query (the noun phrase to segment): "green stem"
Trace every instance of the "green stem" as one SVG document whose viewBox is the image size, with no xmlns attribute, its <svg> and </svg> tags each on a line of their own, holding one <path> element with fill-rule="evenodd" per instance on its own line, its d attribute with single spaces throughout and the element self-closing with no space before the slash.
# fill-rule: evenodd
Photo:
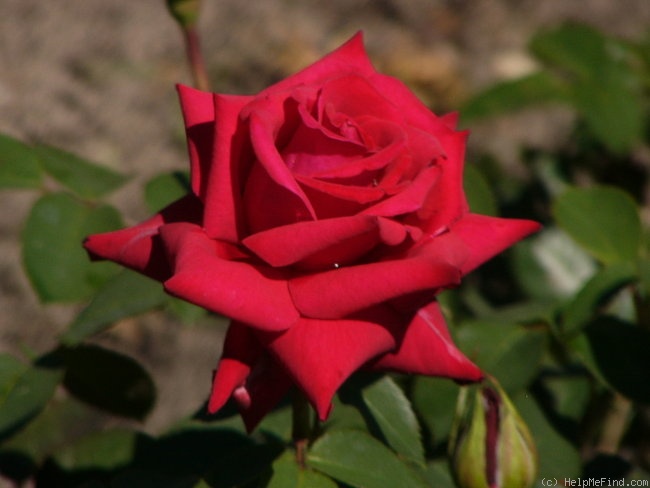
<svg viewBox="0 0 650 488">
<path fill-rule="evenodd" d="M 188 60 L 193 79 L 194 85 L 197 89 L 204 91 L 209 91 L 209 83 L 201 48 L 199 35 L 197 30 L 195 24 L 187 25 L 181 27 L 183 32 Z"/>
<path fill-rule="evenodd" d="M 306 398 L 302 392 L 296 388 L 293 392 L 292 401 L 292 438 L 296 453 L 296 461 L 301 468 L 305 468 L 306 460 L 307 449 L 311 432 L 310 422 L 311 412 L 311 408 Z"/>
<path fill-rule="evenodd" d="M 602 424 L 602 428 L 596 448 L 598 452 L 615 455 L 619 450 L 622 439 L 627 429 L 629 416 L 632 409 L 632 402 L 618 393 L 614 393 Z"/>
</svg>

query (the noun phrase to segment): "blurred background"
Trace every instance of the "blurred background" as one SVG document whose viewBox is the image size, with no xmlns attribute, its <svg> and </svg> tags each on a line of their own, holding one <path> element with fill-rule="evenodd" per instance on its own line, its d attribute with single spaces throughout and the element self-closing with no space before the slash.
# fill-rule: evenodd
<svg viewBox="0 0 650 488">
<path fill-rule="evenodd" d="M 149 214 L 142 197 L 142 184 L 163 171 L 186 169 L 186 148 L 174 83 L 190 83 L 180 32 L 161 1 L 104 0 L 64 1 L 0 0 L 0 131 L 24 141 L 54 145 L 131 176 L 130 182 L 109 198 L 121 210 L 128 224 L 139 221 Z M 368 51 L 378 70 L 402 79 L 439 114 L 460 109 L 474 93 L 500 81 L 520 77 L 536 70 L 538 61 L 529 54 L 528 43 L 536 31 L 576 20 L 611 35 L 638 38 L 650 27 L 650 1 L 640 0 L 332 0 L 325 2 L 313 0 L 204 0 L 200 26 L 205 56 L 214 92 L 253 93 L 294 72 L 341 44 L 358 30 L 363 30 Z M 167 314 L 155 312 L 121 322 L 99 339 L 140 359 L 153 376 L 158 387 L 158 404 L 145 426 L 153 433 L 195 408 L 207 397 L 211 371 L 219 357 L 222 328 L 203 325 L 200 318 L 180 335 L 177 322 Z M 77 305 L 40 305 L 22 269 L 19 238 L 30 208 L 37 196 L 31 191 L 0 191 L 0 352 L 45 351 L 56 345 L 56 338 L 79 309 Z M 575 115 L 564 106 L 522 111 L 471 124 L 469 160 L 490 155 L 511 172 L 524 172 L 521 147 L 550 151 L 567 143 Z"/>
</svg>

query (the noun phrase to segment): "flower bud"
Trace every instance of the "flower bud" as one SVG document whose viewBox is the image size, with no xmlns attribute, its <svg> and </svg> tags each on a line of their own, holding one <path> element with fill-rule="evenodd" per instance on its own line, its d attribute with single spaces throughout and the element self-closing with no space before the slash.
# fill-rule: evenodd
<svg viewBox="0 0 650 488">
<path fill-rule="evenodd" d="M 449 444 L 452 471 L 458 485 L 462 488 L 530 488 L 536 480 L 538 465 L 537 451 L 530 431 L 506 394 L 493 379 L 494 387 L 484 385 L 479 388 L 473 387 L 463 387 L 458 400 L 456 415 Z"/>
<path fill-rule="evenodd" d="M 193 26 L 198 19 L 200 7 L 200 0 L 167 0 L 166 3 L 171 14 L 178 23 L 183 27 Z"/>
</svg>

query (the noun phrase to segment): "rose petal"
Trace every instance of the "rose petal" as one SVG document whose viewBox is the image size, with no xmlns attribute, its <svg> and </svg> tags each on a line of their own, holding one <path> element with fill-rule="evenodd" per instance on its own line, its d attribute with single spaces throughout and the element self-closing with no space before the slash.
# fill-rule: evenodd
<svg viewBox="0 0 650 488">
<path fill-rule="evenodd" d="M 459 284 L 461 270 L 435 257 L 421 255 L 406 259 L 357 265 L 294 278 L 289 281 L 289 289 L 296 307 L 303 316 L 322 319 L 338 319 L 385 301 L 415 292 L 454 286 Z"/>
<path fill-rule="evenodd" d="M 298 313 L 293 305 L 286 281 L 280 272 L 267 266 L 258 266 L 245 262 L 229 260 L 223 249 L 223 245 L 208 238 L 199 226 L 180 223 L 163 226 L 159 231 L 174 271 L 174 275 L 163 284 L 169 293 L 208 309 L 246 323 L 253 327 L 265 330 L 283 330 L 290 327 L 298 318 Z"/>
<path fill-rule="evenodd" d="M 229 327 L 224 340 L 223 351 L 217 368 L 214 374 L 212 388 L 208 403 L 208 409 L 209 413 L 215 413 L 224 406 L 236 388 L 243 386 L 253 367 L 263 353 L 262 347 L 250 328 L 233 321 Z"/>
<path fill-rule="evenodd" d="M 290 93 L 283 92 L 256 98 L 254 102 L 250 103 L 242 113 L 242 123 L 248 123 L 253 149 L 257 159 L 250 170 L 245 184 L 243 201 L 248 232 L 257 232 L 277 226 L 289 224 L 304 220 L 313 220 L 316 214 L 310 202 L 279 153 L 278 148 L 289 142 L 292 132 L 299 123 L 298 100 L 304 98 L 306 104 L 313 95 L 307 88 L 299 88 Z"/>
<path fill-rule="evenodd" d="M 167 223 L 184 221 L 197 223 L 201 221 L 202 205 L 194 195 L 190 194 L 175 202 L 145 221 L 132 227 L 112 232 L 92 235 L 86 238 L 83 245 L 93 260 L 106 259 L 111 260 L 160 281 L 166 280 L 171 274 L 171 270 L 166 258 L 163 247 L 158 235 L 158 231 L 161 226 Z"/>
<path fill-rule="evenodd" d="M 312 175 L 315 178 L 342 179 L 351 178 L 364 173 L 376 172 L 390 165 L 405 154 L 406 150 L 405 140 L 401 139 L 396 139 L 392 142 L 374 153 L 361 159 L 357 159 L 347 162 L 336 167 L 321 171 Z"/>
<path fill-rule="evenodd" d="M 438 188 L 437 182 L 440 176 L 440 169 L 434 165 L 421 171 L 416 177 L 411 184 L 407 185 L 404 189 L 393 196 L 378 203 L 362 211 L 362 214 L 390 217 L 415 212 L 421 208 L 429 195 Z"/>
<path fill-rule="evenodd" d="M 436 191 L 430 193 L 422 209 L 418 212 L 418 216 L 423 222 L 423 228 L 424 232 L 436 233 L 442 228 L 448 226 L 469 211 L 463 187 L 463 178 L 464 156 L 467 132 L 457 132 L 445 131 L 438 135 L 441 146 L 445 148 L 446 157 L 438 159 L 437 164 L 441 168 L 440 179 L 436 186 Z"/>
<path fill-rule="evenodd" d="M 395 104 L 393 100 L 370 83 L 366 77 L 355 75 L 339 76 L 324 84 L 321 91 L 320 100 L 322 107 L 332 107 L 335 111 L 352 118 L 361 117 L 367 117 L 376 118 L 380 120 L 396 122 L 401 126 L 404 122 L 402 107 Z"/>
<path fill-rule="evenodd" d="M 397 351 L 385 354 L 370 365 L 371 369 L 394 371 L 413 374 L 419 374 L 452 378 L 459 381 L 478 381 L 482 379 L 483 375 L 479 368 L 470 361 L 454 344 L 447 329 L 445 321 L 437 302 L 433 302 L 417 313 L 408 327 L 400 345 Z"/>
<path fill-rule="evenodd" d="M 214 94 L 205 92 L 179 84 L 177 90 L 180 98 L 181 106 L 185 123 L 190 161 L 191 185 L 193 191 L 202 201 L 204 198 L 209 175 L 211 169 L 213 145 L 215 129 Z"/>
<path fill-rule="evenodd" d="M 386 308 L 380 308 L 374 315 L 365 319 L 328 321 L 309 319 L 302 319 L 294 326 L 282 334 L 276 335 L 257 333 L 268 349 L 287 371 L 297 385 L 302 389 L 322 420 L 327 417 L 331 409 L 331 401 L 334 394 L 341 384 L 357 369 L 372 358 L 395 347 L 394 331 L 404 324 Z"/>
<path fill-rule="evenodd" d="M 208 403 L 208 412 L 215 413 L 221 409 L 232 396 L 237 403 L 248 432 L 250 433 L 264 416 L 276 406 L 292 385 L 290 378 L 265 352 L 249 326 L 236 322 L 232 322 L 226 335 L 222 356 L 213 378 L 212 390 Z"/>
<path fill-rule="evenodd" d="M 395 78 L 378 73 L 375 73 L 368 77 L 368 82 L 374 86 L 376 90 L 383 94 L 385 98 L 390 99 L 395 106 L 400 107 L 403 119 L 409 124 L 428 132 L 436 134 L 442 128 L 449 129 L 449 119 L 442 119 L 434 114 L 427 106 L 422 103 L 404 83 Z"/>
<path fill-rule="evenodd" d="M 295 178 L 303 185 L 307 186 L 313 190 L 317 191 L 324 194 L 333 199 L 340 199 L 358 203 L 364 205 L 375 202 L 385 196 L 385 191 L 382 187 L 367 186 L 345 185 L 320 179 L 301 176 Z M 316 214 L 319 214 L 318 207 L 315 206 Z"/>
<path fill-rule="evenodd" d="M 542 227 L 539 223 L 527 220 L 499 218 L 475 214 L 467 214 L 452 227 L 451 231 L 465 243 L 469 250 L 469 255 L 462 267 L 463 275 L 468 273 L 526 236 L 538 231 Z"/>
<path fill-rule="evenodd" d="M 371 215 L 355 215 L 353 216 L 302 222 L 278 227 L 254 234 L 244 239 L 243 244 L 258 256 L 272 266 L 286 266 L 304 261 L 309 258 L 312 265 L 319 263 L 321 267 L 332 267 L 336 264 L 343 264 L 355 259 L 367 252 L 380 242 L 383 228 L 384 242 L 393 243 L 397 238 L 395 232 L 399 232 Z"/>
<path fill-rule="evenodd" d="M 242 234 L 241 193 L 244 176 L 250 169 L 253 158 L 252 149 L 247 139 L 247 127 L 239 122 L 239 113 L 254 97 L 222 95 L 217 94 L 214 98 L 214 111 L 217 122 L 217 127 L 212 154 L 211 167 L 205 192 L 205 212 L 204 225 L 206 233 L 212 238 L 236 243 Z"/>
<path fill-rule="evenodd" d="M 302 121 L 295 130 L 289 143 L 282 148 L 282 156 L 289 169 L 295 174 L 306 176 L 312 176 L 338 167 L 350 160 L 359 160 L 365 153 L 365 148 L 356 142 L 330 137 L 329 133 L 321 127 L 314 127 L 305 124 L 305 120 L 310 118 L 303 110 L 299 110 Z"/>
<path fill-rule="evenodd" d="M 248 433 L 252 432 L 259 423 L 287 394 L 293 385 L 293 381 L 286 371 L 266 354 L 261 362 L 256 365 L 246 383 L 239 391 L 246 395 L 247 404 L 238 401 L 240 412 Z M 238 391 L 232 392 L 236 400 Z"/>
<path fill-rule="evenodd" d="M 362 33 L 359 32 L 341 46 L 306 68 L 295 74 L 269 87 L 259 94 L 262 95 L 287 90 L 300 85 L 320 84 L 331 77 L 336 77 L 350 73 L 355 73 L 365 76 L 370 76 L 376 72 L 369 59 L 364 47 Z"/>
</svg>

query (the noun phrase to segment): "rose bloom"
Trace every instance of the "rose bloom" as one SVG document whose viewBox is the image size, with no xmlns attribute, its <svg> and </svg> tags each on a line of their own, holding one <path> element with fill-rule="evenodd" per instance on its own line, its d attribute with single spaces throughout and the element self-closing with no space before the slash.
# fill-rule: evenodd
<svg viewBox="0 0 650 488">
<path fill-rule="evenodd" d="M 532 222 L 471 214 L 461 185 L 467 132 L 455 130 L 456 115 L 436 116 L 396 79 L 377 73 L 370 63 L 359 35 L 307 68 L 251 97 L 207 93 L 184 86 L 178 88 L 186 127 L 191 170 L 191 193 L 132 228 L 91 236 L 84 243 L 92 258 L 113 260 L 162 282 L 166 292 L 232 319 L 214 378 L 208 409 L 215 413 L 233 396 L 250 431 L 295 384 L 304 393 L 322 420 L 328 416 L 335 391 L 352 373 L 361 368 L 448 377 L 463 382 L 480 380 L 483 373 L 454 346 L 435 296 L 441 290 L 457 286 L 465 274 L 540 227 Z"/>
</svg>

